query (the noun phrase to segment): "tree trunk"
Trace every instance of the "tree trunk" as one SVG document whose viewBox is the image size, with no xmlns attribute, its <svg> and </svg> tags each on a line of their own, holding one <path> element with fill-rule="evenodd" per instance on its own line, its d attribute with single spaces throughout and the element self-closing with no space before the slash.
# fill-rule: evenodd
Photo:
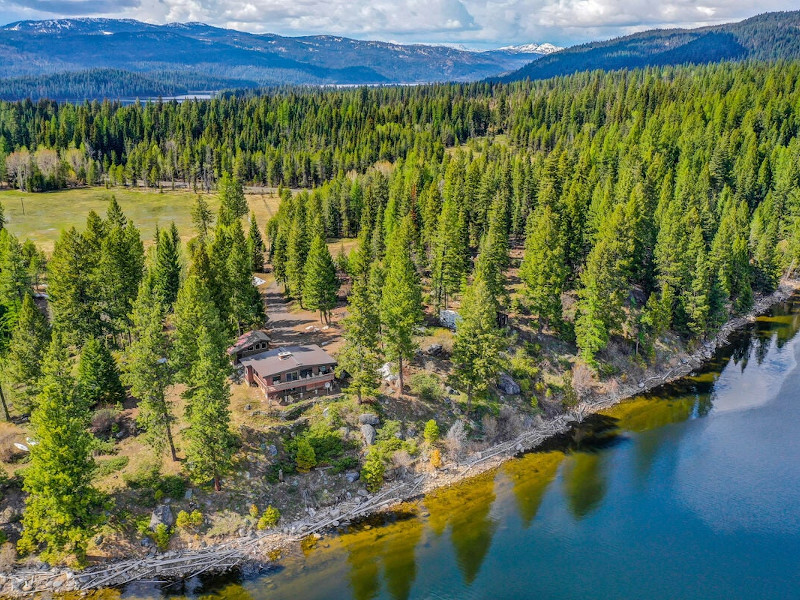
<svg viewBox="0 0 800 600">
<path fill-rule="evenodd" d="M 221 491 L 221 487 L 219 475 L 215 475 L 214 478 L 214 488 L 217 492 Z"/>
<path fill-rule="evenodd" d="M 472 384 L 468 384 L 467 389 L 467 414 L 470 414 L 472 409 Z"/>
<path fill-rule="evenodd" d="M 403 365 L 402 356 L 398 357 L 399 375 L 399 395 L 402 396 L 403 394 L 404 384 L 403 369 Z"/>
<path fill-rule="evenodd" d="M 166 431 L 167 437 L 172 459 L 174 462 L 178 462 L 178 458 L 177 456 L 173 438 L 170 425 L 167 422 L 166 427 Z"/>
<path fill-rule="evenodd" d="M 5 397 L 2 387 L 0 384 L 0 401 L 2 405 L 3 410 L 6 421 L 10 421 L 10 415 Z"/>
</svg>

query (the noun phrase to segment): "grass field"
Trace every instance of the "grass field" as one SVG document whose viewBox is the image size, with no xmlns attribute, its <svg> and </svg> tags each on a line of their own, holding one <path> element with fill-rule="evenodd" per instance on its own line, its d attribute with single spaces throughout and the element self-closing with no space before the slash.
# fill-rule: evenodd
<svg viewBox="0 0 800 600">
<path fill-rule="evenodd" d="M 79 229 L 83 229 L 88 213 L 93 210 L 102 216 L 105 212 L 109 198 L 113 194 L 126 214 L 142 232 L 142 237 L 146 244 L 151 242 L 156 226 L 167 227 L 174 220 L 184 240 L 194 236 L 190 213 L 196 194 L 189 191 L 169 191 L 145 190 L 95 187 L 65 190 L 46 193 L 26 193 L 9 190 L 0 191 L 0 202 L 4 206 L 8 229 L 21 239 L 29 238 L 48 253 L 52 251 L 53 245 L 61 230 L 74 226 Z M 278 198 L 272 194 L 247 194 L 250 209 L 255 213 L 262 230 L 270 216 L 277 210 Z M 205 197 L 214 211 L 219 207 L 215 193 Z"/>
</svg>

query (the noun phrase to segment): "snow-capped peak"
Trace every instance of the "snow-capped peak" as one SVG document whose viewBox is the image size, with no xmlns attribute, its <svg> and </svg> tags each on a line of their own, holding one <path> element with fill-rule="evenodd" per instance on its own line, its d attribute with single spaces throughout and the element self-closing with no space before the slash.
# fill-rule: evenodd
<svg viewBox="0 0 800 600">
<path fill-rule="evenodd" d="M 529 54 L 550 54 L 561 50 L 564 48 L 548 43 L 539 44 L 533 43 L 527 44 L 506 46 L 498 49 L 500 50 L 512 53 Z"/>
</svg>

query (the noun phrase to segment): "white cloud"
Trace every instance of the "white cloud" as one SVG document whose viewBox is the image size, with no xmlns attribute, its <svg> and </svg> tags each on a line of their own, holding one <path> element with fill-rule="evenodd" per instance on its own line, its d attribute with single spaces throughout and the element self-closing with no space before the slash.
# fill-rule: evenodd
<svg viewBox="0 0 800 600">
<path fill-rule="evenodd" d="M 290 35 L 325 33 L 365 38 L 489 45 L 548 41 L 560 44 L 568 44 L 621 35 L 648 28 L 673 26 L 690 27 L 742 19 L 759 12 L 796 9 L 796 0 L 764 0 L 755 9 L 751 0 L 705 0 L 699 5 L 696 0 L 664 0 L 656 4 L 651 0 L 382 0 L 364 1 L 342 0 L 126 0 L 121 4 L 112 0 L 0 0 L 0 16 L 9 21 L 20 18 L 49 18 L 83 13 L 87 16 L 126 16 L 151 22 L 198 21 L 255 32 L 272 32 Z"/>
</svg>

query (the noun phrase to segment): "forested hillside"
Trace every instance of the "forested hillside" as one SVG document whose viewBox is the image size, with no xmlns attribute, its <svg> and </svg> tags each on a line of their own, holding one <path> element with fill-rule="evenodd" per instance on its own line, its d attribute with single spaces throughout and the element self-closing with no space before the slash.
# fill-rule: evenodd
<svg viewBox="0 0 800 600">
<path fill-rule="evenodd" d="M 214 216 L 201 195 L 194 208 L 195 239 L 183 246 L 174 228 L 158 232 L 156 247 L 146 256 L 139 232 L 112 200 L 105 218 L 91 214 L 84 231 L 64 230 L 50 258 L 0 229 L 0 346 L 15 413 L 31 415 L 37 445 L 24 477 L 28 500 L 20 549 L 55 561 L 70 553 L 82 559 L 103 504 L 91 485 L 93 441 L 87 431 L 90 412 L 118 397 L 123 383 L 139 403 L 139 426 L 158 457 L 174 447 L 176 409 L 166 392 L 177 383 L 185 402 L 180 440 L 186 474 L 197 484 L 213 481 L 217 489 L 234 464 L 239 441 L 230 425 L 230 373 L 225 349 L 236 333 L 264 324 L 263 304 L 250 279 L 267 262 L 288 296 L 326 321 L 337 305 L 343 280 L 347 306 L 338 358 L 343 387 L 357 405 L 383 394 L 378 369 L 386 360 L 394 365 L 402 397 L 424 333 L 446 308 L 458 311 L 451 347 L 441 363 L 469 418 L 476 402 L 508 403 L 494 385 L 501 370 L 520 378 L 529 410 L 573 406 L 591 382 L 619 375 L 620 358 L 634 369 L 653 361 L 665 335 L 695 346 L 733 315 L 749 310 L 757 294 L 771 292 L 800 259 L 800 63 L 750 63 L 583 74 L 540 82 L 325 91 L 285 91 L 258 97 L 123 106 L 116 104 L 0 103 L 0 160 L 8 183 L 26 191 L 81 184 L 166 186 L 177 180 L 220 192 L 221 210 Z M 303 474 L 332 446 L 342 453 L 339 425 L 333 418 L 286 443 L 288 460 Z M 418 453 L 417 441 L 398 439 L 389 428 L 363 456 L 362 476 L 370 491 L 377 490 L 396 452 Z M 253 217 L 246 235 L 243 183 L 280 186 L 281 206 L 263 231 Z M 33 306 L 33 285 L 42 275 L 46 279 L 50 320 Z M 326 240 L 354 237 L 354 249 L 333 261 Z M 61 418 L 71 423 L 62 437 L 48 434 Z M 70 536 L 52 535 L 54 521 L 71 525 Z M 544 357 L 544 340 L 562 349 L 558 358 Z M 558 368 L 560 380 L 545 380 L 542 372 Z M 60 499 L 52 491 L 61 486 L 76 492 Z M 439 431 L 424 438 L 433 450 Z M 435 380 L 420 396 L 446 382 Z"/>
<path fill-rule="evenodd" d="M 85 99 L 103 98 L 126 99 L 168 97 L 188 94 L 190 91 L 205 90 L 219 90 L 231 88 L 243 89 L 254 87 L 254 83 L 246 80 L 222 79 L 196 74 L 165 72 L 144 74 L 112 69 L 92 69 L 87 71 L 69 72 L 46 75 L 17 77 L 5 79 L 0 84 L 0 100 L 15 100 L 23 98 L 47 98 L 52 100 L 81 102 Z"/>
<path fill-rule="evenodd" d="M 767 13 L 739 22 L 693 29 L 649 30 L 620 38 L 574 46 L 529 64 L 501 78 L 504 82 L 528 79 L 542 79 L 595 69 L 610 70 L 662 65 L 703 64 L 731 60 L 784 60 L 800 58 L 800 11 Z"/>
</svg>

